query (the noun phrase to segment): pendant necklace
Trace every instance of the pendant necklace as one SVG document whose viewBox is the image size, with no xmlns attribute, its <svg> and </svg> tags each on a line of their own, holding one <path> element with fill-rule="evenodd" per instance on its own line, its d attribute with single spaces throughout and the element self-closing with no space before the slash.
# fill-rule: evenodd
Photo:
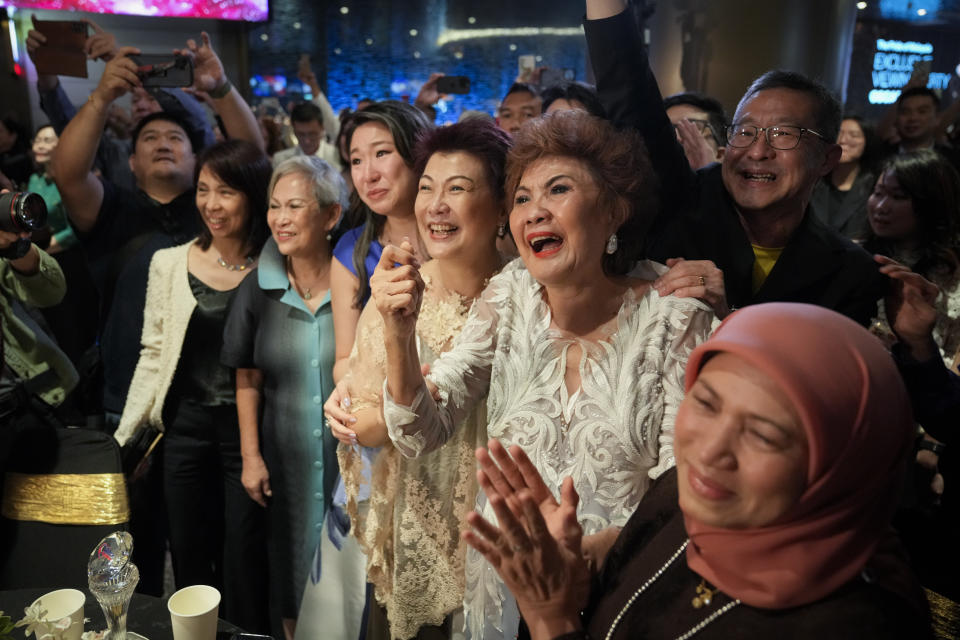
<svg viewBox="0 0 960 640">
<path fill-rule="evenodd" d="M 614 619 L 606 636 L 606 640 L 611 640 L 617 627 L 627 612 L 641 594 L 645 592 L 673 563 L 687 548 L 689 541 L 688 538 L 655 574 L 651 577 L 638 589 L 633 594 Z M 675 640 L 687 640 L 699 632 L 715 620 L 740 604 L 741 599 L 735 599 L 722 607 L 681 635 Z M 704 579 L 697 588 L 697 595 L 692 602 L 695 609 L 704 606 L 708 606 L 719 589 L 709 589 L 706 584 Z"/>
</svg>

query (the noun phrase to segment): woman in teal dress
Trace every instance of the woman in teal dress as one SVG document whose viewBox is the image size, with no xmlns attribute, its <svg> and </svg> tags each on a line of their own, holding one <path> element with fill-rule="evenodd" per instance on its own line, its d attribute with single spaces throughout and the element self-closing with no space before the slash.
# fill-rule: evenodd
<svg viewBox="0 0 960 640">
<path fill-rule="evenodd" d="M 39 194 L 45 201 L 48 212 L 48 224 L 51 236 L 49 246 L 44 248 L 59 264 L 67 282 L 67 292 L 60 304 L 43 310 L 44 317 L 59 345 L 75 365 L 81 368 L 84 354 L 94 343 L 96 337 L 98 316 L 97 293 L 83 253 L 69 221 L 59 192 L 50 171 L 50 162 L 58 145 L 59 139 L 52 125 L 43 125 L 37 129 L 32 144 L 32 154 L 37 171 L 28 178 L 27 191 Z"/>
<path fill-rule="evenodd" d="M 269 549 L 271 598 L 279 607 L 286 637 L 292 637 L 304 587 L 337 475 L 336 442 L 324 426 L 322 404 L 334 387 L 332 373 L 335 350 L 329 291 L 329 273 L 332 252 L 328 234 L 338 221 L 348 190 L 339 173 L 319 158 L 299 156 L 280 163 L 271 177 L 268 221 L 272 235 L 262 251 L 258 268 L 239 288 L 225 328 L 221 362 L 237 370 L 237 400 L 243 461 L 242 482 L 250 497 L 269 509 L 268 545 Z"/>
</svg>

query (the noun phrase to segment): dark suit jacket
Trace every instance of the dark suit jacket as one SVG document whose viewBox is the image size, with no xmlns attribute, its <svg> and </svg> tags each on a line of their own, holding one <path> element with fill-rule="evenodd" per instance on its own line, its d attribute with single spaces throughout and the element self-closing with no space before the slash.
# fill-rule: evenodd
<svg viewBox="0 0 960 640">
<path fill-rule="evenodd" d="M 597 80 L 598 93 L 610 119 L 619 127 L 633 127 L 642 133 L 661 187 L 661 209 L 647 238 L 623 240 L 646 243 L 646 256 L 660 262 L 672 257 L 712 260 L 724 273 L 727 299 L 732 308 L 770 301 L 806 302 L 833 309 L 865 325 L 876 315 L 876 302 L 884 294 L 886 283 L 869 254 L 820 223 L 808 212 L 790 240 L 767 279 L 755 295 L 752 290 L 753 251 L 731 197 L 722 182 L 720 165 L 714 164 L 695 172 L 691 170 L 662 105 L 662 98 L 636 29 L 627 11 L 611 18 L 584 22 L 587 44 Z"/>
</svg>

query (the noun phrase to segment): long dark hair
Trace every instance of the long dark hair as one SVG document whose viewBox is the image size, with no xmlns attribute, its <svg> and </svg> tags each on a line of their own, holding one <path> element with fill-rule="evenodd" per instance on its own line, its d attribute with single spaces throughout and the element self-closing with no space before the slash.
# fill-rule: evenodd
<svg viewBox="0 0 960 640">
<path fill-rule="evenodd" d="M 249 142 L 241 140 L 227 140 L 208 147 L 201 154 L 196 164 L 195 184 L 198 180 L 201 170 L 205 167 L 224 183 L 245 195 L 248 209 L 245 227 L 245 247 L 248 252 L 248 257 L 258 255 L 269 233 L 266 220 L 268 197 L 268 186 L 272 170 L 270 160 L 259 147 Z M 205 250 L 211 246 L 212 236 L 206 224 L 202 224 L 198 239 L 199 246 Z"/>
<path fill-rule="evenodd" d="M 943 285 L 957 282 L 960 248 L 960 175 L 946 158 L 933 150 L 921 150 L 913 152 L 895 155 L 883 167 L 880 176 L 891 170 L 895 174 L 901 190 L 910 197 L 916 221 L 918 256 L 914 264 L 907 265 L 916 272 Z M 876 237 L 872 231 L 865 244 L 868 251 L 895 257 L 895 240 Z"/>
<path fill-rule="evenodd" d="M 408 104 L 397 101 L 383 101 L 374 104 L 361 111 L 354 113 L 347 124 L 346 140 L 349 149 L 357 127 L 369 123 L 378 123 L 386 127 L 392 135 L 395 147 L 407 166 L 413 170 L 413 150 L 415 142 L 419 135 L 433 126 L 423 112 Z M 387 217 L 375 213 L 358 197 L 359 187 L 351 198 L 351 206 L 345 219 L 359 223 L 365 225 L 354 246 L 353 264 L 360 283 L 354 301 L 354 308 L 361 308 L 370 291 L 369 280 L 365 262 L 371 243 L 381 236 Z"/>
</svg>

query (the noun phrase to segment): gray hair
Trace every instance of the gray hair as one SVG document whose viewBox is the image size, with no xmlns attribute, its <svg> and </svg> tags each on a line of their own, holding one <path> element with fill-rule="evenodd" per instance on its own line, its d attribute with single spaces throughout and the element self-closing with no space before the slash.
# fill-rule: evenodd
<svg viewBox="0 0 960 640">
<path fill-rule="evenodd" d="M 313 196 L 322 208 L 334 204 L 339 204 L 343 212 L 349 207 L 349 191 L 345 182 L 339 172 L 324 160 L 315 156 L 297 155 L 281 162 L 273 171 L 269 182 L 268 193 L 270 198 L 279 179 L 292 174 L 302 174 L 308 178 Z"/>
</svg>

